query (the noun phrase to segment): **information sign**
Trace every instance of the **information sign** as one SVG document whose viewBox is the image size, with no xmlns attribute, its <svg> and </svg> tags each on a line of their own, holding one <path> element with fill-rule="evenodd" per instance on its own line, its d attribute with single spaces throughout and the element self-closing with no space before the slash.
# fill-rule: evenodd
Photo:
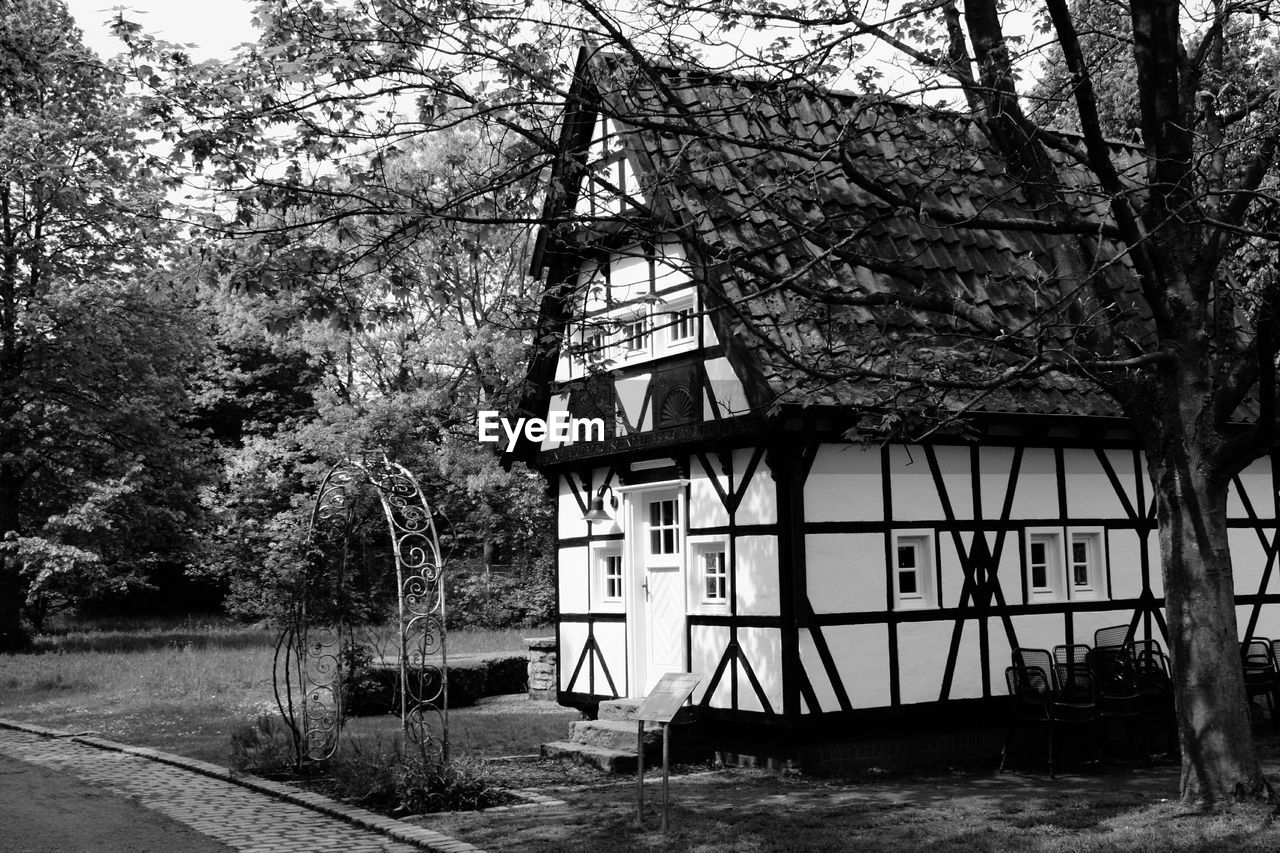
<svg viewBox="0 0 1280 853">
<path fill-rule="evenodd" d="M 668 723 L 673 719 L 700 681 L 700 676 L 692 673 L 668 673 L 663 675 L 636 712 L 636 719 L 653 722 Z"/>
</svg>

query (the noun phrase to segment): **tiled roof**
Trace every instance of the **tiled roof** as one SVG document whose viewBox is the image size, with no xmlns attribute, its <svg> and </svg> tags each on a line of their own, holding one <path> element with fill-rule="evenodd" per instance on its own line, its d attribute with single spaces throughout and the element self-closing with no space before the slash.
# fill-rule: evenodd
<svg viewBox="0 0 1280 853">
<path fill-rule="evenodd" d="M 646 201 L 672 224 L 702 257 L 709 303 L 722 305 L 716 325 L 731 341 L 730 354 L 775 401 L 858 406 L 922 398 L 917 388 L 849 379 L 847 366 L 876 351 L 883 353 L 864 367 L 925 371 L 941 377 L 990 375 L 988 349 L 969 345 L 964 322 L 917 308 L 872 309 L 826 304 L 775 285 L 780 274 L 815 292 L 840 294 L 927 293 L 961 297 L 990 312 L 1004 329 L 1020 329 L 1044 315 L 1044 306 L 1064 302 L 1051 250 L 1052 236 L 1031 231 L 946 223 L 926 213 L 905 214 L 850 178 L 850 171 L 928 209 L 944 207 L 966 217 L 1029 219 L 1033 214 L 1028 196 L 968 117 L 869 98 L 671 70 L 662 77 L 663 92 L 614 58 L 594 63 L 598 91 L 607 112 L 624 120 L 625 144 L 639 173 Z M 1115 404 L 1085 381 L 1053 374 L 982 396 L 977 408 L 999 411 L 1066 414 L 1116 414 Z M 1052 155 L 1080 219 L 1107 222 L 1107 200 L 1096 193 L 1096 180 L 1062 153 Z M 1098 239 L 1095 263 L 1132 308 L 1131 333 L 1144 338 L 1144 309 L 1127 263 L 1105 239 Z M 1118 145 L 1114 150 L 1125 181 L 1135 186 L 1143 165 L 1139 153 Z M 945 407 L 971 402 L 974 391 L 951 391 L 940 399 Z M 887 272 L 897 267 L 924 277 L 914 286 Z M 684 106 L 670 106 L 673 93 Z M 838 258 L 825 248 L 839 245 Z"/>
</svg>

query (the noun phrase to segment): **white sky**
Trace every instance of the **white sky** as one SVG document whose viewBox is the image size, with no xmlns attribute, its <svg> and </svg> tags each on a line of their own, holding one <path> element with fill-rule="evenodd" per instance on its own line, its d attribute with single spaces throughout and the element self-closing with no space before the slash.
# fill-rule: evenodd
<svg viewBox="0 0 1280 853">
<path fill-rule="evenodd" d="M 230 56 L 231 48 L 256 36 L 250 22 L 253 4 L 248 0 L 66 0 L 69 10 L 83 31 L 86 45 L 103 57 L 113 56 L 121 52 L 123 46 L 111 35 L 108 23 L 114 16 L 117 8 L 125 6 L 127 18 L 141 24 L 145 30 L 163 39 L 183 44 L 193 44 L 192 57 L 198 60 Z"/>
</svg>

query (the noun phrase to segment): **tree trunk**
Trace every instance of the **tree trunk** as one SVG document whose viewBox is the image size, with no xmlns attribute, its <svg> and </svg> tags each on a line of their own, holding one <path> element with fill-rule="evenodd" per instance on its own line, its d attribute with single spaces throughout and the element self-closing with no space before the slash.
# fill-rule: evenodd
<svg viewBox="0 0 1280 853">
<path fill-rule="evenodd" d="M 25 581 L 21 574 L 21 563 L 16 552 L 16 541 L 19 525 L 19 498 L 20 480 L 11 473 L 0 467 L 0 653 L 24 650 L 30 642 L 22 626 L 21 613 L 26 594 Z"/>
<path fill-rule="evenodd" d="M 1179 735 L 1182 752 L 1181 798 L 1185 803 L 1212 804 L 1248 799 L 1271 799 L 1274 795 L 1261 770 L 1255 748 L 1240 659 L 1235 609 L 1235 591 L 1227 536 L 1226 505 L 1228 479 L 1215 471 L 1206 454 L 1196 454 L 1194 437 L 1149 450 L 1148 462 L 1156 498 Z"/>
</svg>

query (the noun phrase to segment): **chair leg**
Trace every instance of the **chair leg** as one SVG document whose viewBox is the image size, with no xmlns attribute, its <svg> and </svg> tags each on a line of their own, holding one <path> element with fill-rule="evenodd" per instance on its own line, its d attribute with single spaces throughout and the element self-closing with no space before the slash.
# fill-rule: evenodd
<svg viewBox="0 0 1280 853">
<path fill-rule="evenodd" d="M 1050 779 L 1056 778 L 1055 774 L 1054 757 L 1055 728 L 1053 719 L 1051 715 L 1047 726 L 1048 732 L 1048 762 Z"/>
<path fill-rule="evenodd" d="M 997 773 L 1003 773 L 1005 768 L 1008 751 L 1015 725 L 1014 721 L 1011 719 L 1009 723 L 1006 727 L 1006 731 L 999 765 Z"/>
</svg>

